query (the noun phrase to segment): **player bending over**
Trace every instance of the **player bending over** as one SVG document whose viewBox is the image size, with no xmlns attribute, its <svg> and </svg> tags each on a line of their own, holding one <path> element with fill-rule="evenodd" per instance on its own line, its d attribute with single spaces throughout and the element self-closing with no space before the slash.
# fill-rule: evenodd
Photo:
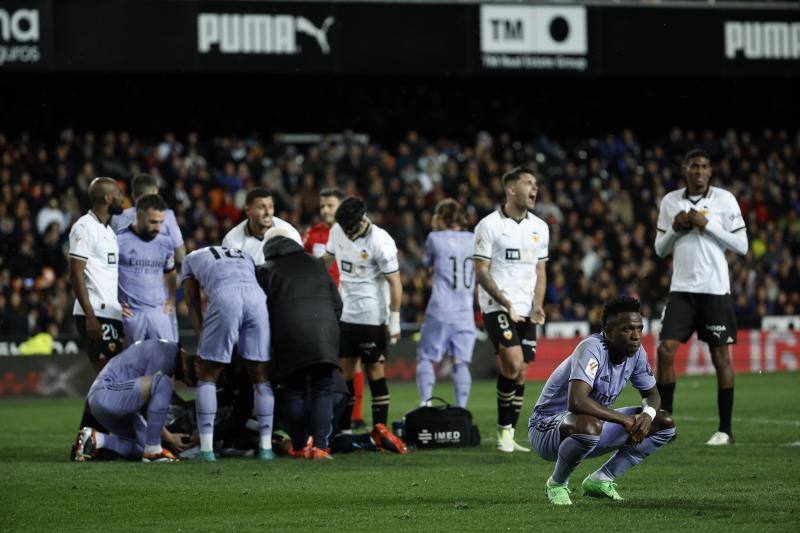
<svg viewBox="0 0 800 533">
<path fill-rule="evenodd" d="M 585 458 L 596 457 L 615 451 L 614 455 L 597 470 L 582 481 L 584 495 L 615 500 L 623 500 L 616 489 L 616 478 L 674 439 L 676 434 L 675 425 L 669 413 L 660 409 L 660 399 L 653 374 L 641 343 L 643 327 L 639 301 L 629 297 L 619 297 L 605 304 L 603 311 L 603 332 L 586 337 L 549 377 L 529 419 L 528 432 L 533 449 L 544 459 L 556 462 L 554 470 L 545 486 L 545 492 L 550 502 L 556 505 L 571 505 L 569 477 Z M 610 408 L 629 380 L 644 398 L 643 407 Z"/>
<path fill-rule="evenodd" d="M 472 257 L 474 234 L 466 230 L 467 220 L 463 207 L 453 199 L 445 199 L 437 204 L 434 216 L 434 231 L 428 235 L 423 265 L 431 268 L 433 273 L 433 287 L 421 332 L 416 373 L 416 381 L 421 403 L 425 404 L 432 396 L 436 378 L 433 363 L 440 363 L 446 352 L 453 357 L 453 373 L 455 389 L 455 403 L 461 407 L 466 407 L 471 387 L 471 376 L 469 367 L 475 342 L 475 328 L 473 310 L 474 290 L 474 271 Z"/>
<path fill-rule="evenodd" d="M 170 434 L 163 428 L 173 390 L 172 375 L 191 386 L 195 385 L 194 359 L 176 343 L 164 340 L 144 340 L 135 343 L 108 362 L 95 379 L 87 396 L 87 402 L 92 414 L 110 433 L 102 433 L 90 427 L 82 427 L 77 450 L 77 461 L 85 461 L 94 457 L 100 449 L 110 450 L 126 458 L 141 458 L 142 462 L 173 462 L 178 460 L 169 450 L 162 448 L 162 437 L 177 448 L 181 448 L 181 435 Z M 146 407 L 146 418 L 139 413 Z"/>
<path fill-rule="evenodd" d="M 214 461 L 213 442 L 214 423 L 217 409 L 216 382 L 224 366 L 230 363 L 234 344 L 238 343 L 238 351 L 245 363 L 254 390 L 254 409 L 258 421 L 260 445 L 259 458 L 266 461 L 273 458 L 271 439 L 274 410 L 274 395 L 267 377 L 266 364 L 269 360 L 270 340 L 269 319 L 266 296 L 256 281 L 254 259 L 240 250 L 219 246 L 209 246 L 190 253 L 185 259 L 182 269 L 182 284 L 191 321 L 200 340 L 197 351 L 198 381 L 196 400 L 196 413 L 200 444 L 199 460 Z M 201 287 L 207 296 L 208 304 L 204 315 L 201 306 L 200 291 Z"/>
</svg>

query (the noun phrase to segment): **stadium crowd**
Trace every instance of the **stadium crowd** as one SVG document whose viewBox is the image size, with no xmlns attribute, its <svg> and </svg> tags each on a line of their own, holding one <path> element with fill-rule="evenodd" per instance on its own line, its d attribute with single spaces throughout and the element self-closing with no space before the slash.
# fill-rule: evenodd
<svg viewBox="0 0 800 533">
<path fill-rule="evenodd" d="M 709 130 L 700 132 L 675 127 L 662 138 L 638 138 L 632 129 L 603 137 L 564 142 L 543 135 L 524 140 L 482 132 L 468 144 L 451 139 L 428 140 L 411 130 L 400 143 L 390 145 L 347 134 L 308 144 L 283 142 L 282 136 L 201 138 L 195 131 L 181 138 L 169 132 L 159 142 L 148 142 L 126 131 L 98 133 L 65 130 L 55 139 L 36 139 L 25 133 L 12 138 L 0 132 L 0 335 L 23 337 L 46 331 L 54 336 L 73 332 L 66 251 L 69 228 L 87 209 L 87 186 L 96 175 L 117 178 L 128 195 L 132 176 L 146 171 L 162 180 L 160 192 L 174 210 L 189 252 L 202 246 L 220 243 L 223 235 L 242 219 L 246 191 L 261 185 L 273 191 L 277 216 L 289 221 L 301 232 L 319 220 L 319 190 L 339 186 L 347 195 L 360 194 L 367 201 L 370 217 L 392 235 L 398 245 L 404 294 L 402 321 L 422 322 L 431 281 L 421 261 L 435 203 L 450 196 L 467 208 L 470 226 L 496 208 L 503 195 L 500 177 L 507 169 L 520 164 L 534 169 L 541 184 L 535 212 L 552 226 L 546 307 L 548 320 L 588 320 L 598 330 L 603 302 L 621 293 L 641 298 L 643 317 L 659 317 L 669 289 L 669 259 L 658 259 L 653 249 L 659 200 L 666 192 L 685 185 L 679 170 L 682 153 L 701 146 L 712 156 L 713 180 L 737 196 L 749 230 L 750 248 L 746 257 L 730 256 L 732 286 L 740 328 L 759 327 L 762 316 L 800 314 L 800 134 L 766 129 L 757 133 L 730 130 L 721 135 Z M 186 308 L 179 292 L 179 317 L 186 324 Z"/>
</svg>

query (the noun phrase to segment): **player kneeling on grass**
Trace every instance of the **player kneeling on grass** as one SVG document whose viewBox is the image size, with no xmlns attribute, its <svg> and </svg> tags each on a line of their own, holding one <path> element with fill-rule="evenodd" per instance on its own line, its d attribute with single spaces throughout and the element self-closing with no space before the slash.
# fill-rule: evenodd
<svg viewBox="0 0 800 533">
<path fill-rule="evenodd" d="M 558 505 L 572 505 L 568 483 L 571 474 L 585 458 L 597 457 L 616 450 L 615 454 L 599 469 L 584 479 L 582 486 L 585 495 L 616 500 L 623 500 L 616 489 L 616 478 L 674 439 L 676 434 L 674 423 L 668 412 L 660 410 L 660 398 L 653 373 L 647 361 L 647 355 L 641 344 L 643 326 L 639 301 L 629 297 L 619 297 L 605 304 L 603 311 L 603 332 L 586 337 L 549 377 L 530 417 L 528 431 L 533 450 L 544 459 L 556 462 L 553 473 L 546 483 L 545 492 L 551 503 Z M 629 380 L 644 398 L 643 407 L 610 408 Z"/>
<path fill-rule="evenodd" d="M 127 458 L 141 458 L 143 462 L 172 462 L 178 460 L 169 450 L 162 448 L 162 435 L 168 442 L 181 447 L 180 436 L 171 434 L 165 430 L 164 425 L 173 391 L 172 375 L 191 386 L 195 386 L 194 356 L 187 353 L 176 343 L 163 340 L 143 340 L 135 343 L 111 360 L 98 375 L 91 387 L 87 397 L 88 406 L 94 416 L 110 433 L 101 433 L 90 427 L 81 428 L 77 452 L 79 461 L 85 461 L 94 457 L 100 449 L 107 449 Z M 146 418 L 139 413 L 146 408 Z"/>
</svg>

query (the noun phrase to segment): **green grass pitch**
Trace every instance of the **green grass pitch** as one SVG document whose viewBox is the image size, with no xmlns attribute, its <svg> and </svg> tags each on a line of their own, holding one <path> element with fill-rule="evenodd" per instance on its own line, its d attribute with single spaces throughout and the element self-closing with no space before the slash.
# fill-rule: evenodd
<svg viewBox="0 0 800 533">
<path fill-rule="evenodd" d="M 722 449 L 703 445 L 716 428 L 716 388 L 713 378 L 682 378 L 677 387 L 676 404 L 679 439 L 618 480 L 624 502 L 599 501 L 580 496 L 579 483 L 604 460 L 591 460 L 580 467 L 571 480 L 575 506 L 555 509 L 547 504 L 542 487 L 553 466 L 531 453 L 502 454 L 493 449 L 495 411 L 494 382 L 476 382 L 469 403 L 484 436 L 481 448 L 420 452 L 404 456 L 366 452 L 338 457 L 331 463 L 279 459 L 265 464 L 252 459 L 223 459 L 215 463 L 142 464 L 134 462 L 70 463 L 65 458 L 79 418 L 80 400 L 0 400 L 0 531 L 74 531 L 306 531 L 328 529 L 343 531 L 728 531 L 798 531 L 800 513 L 800 373 L 737 376 L 734 422 L 736 445 Z M 411 382 L 392 384 L 392 420 L 416 403 L 416 392 Z M 523 413 L 518 428 L 519 441 L 524 444 L 527 415 L 543 383 L 529 383 Z M 638 404 L 638 393 L 627 389 L 616 406 Z M 437 384 L 437 394 L 452 398 L 451 382 Z"/>
</svg>

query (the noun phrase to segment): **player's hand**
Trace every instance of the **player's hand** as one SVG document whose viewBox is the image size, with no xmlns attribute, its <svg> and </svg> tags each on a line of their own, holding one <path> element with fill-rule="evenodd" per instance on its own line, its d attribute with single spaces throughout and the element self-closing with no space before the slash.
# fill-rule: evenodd
<svg viewBox="0 0 800 533">
<path fill-rule="evenodd" d="M 96 316 L 86 316 L 86 333 L 89 340 L 93 342 L 99 342 L 101 339 L 101 325 L 99 321 Z"/>
<path fill-rule="evenodd" d="M 545 322 L 546 314 L 542 306 L 535 306 L 532 314 L 530 318 L 530 322 L 534 324 L 543 325 Z"/>
<path fill-rule="evenodd" d="M 622 425 L 624 430 L 630 435 L 636 421 L 634 416 L 626 415 L 624 419 L 621 424 Z"/>
<path fill-rule="evenodd" d="M 164 305 L 163 309 L 165 314 L 170 315 L 176 314 L 175 313 L 175 305 L 174 301 L 170 300 L 167 300 Z"/>
<path fill-rule="evenodd" d="M 126 303 L 122 303 L 121 305 L 122 309 L 122 316 L 125 318 L 130 318 L 134 316 L 134 314 L 130 305 Z"/>
<path fill-rule="evenodd" d="M 688 213 L 688 219 L 692 226 L 695 227 L 703 231 L 708 223 L 708 221 L 704 214 L 694 209 L 690 209 Z"/>
<path fill-rule="evenodd" d="M 691 231 L 691 225 L 689 221 L 689 215 L 687 212 L 681 211 L 674 218 L 672 227 L 674 231 L 678 232 Z"/>
<path fill-rule="evenodd" d="M 525 318 L 517 314 L 514 310 L 513 306 L 510 302 L 506 307 L 508 312 L 509 318 L 511 321 L 517 323 L 525 320 Z"/>
<path fill-rule="evenodd" d="M 188 446 L 191 440 L 191 436 L 189 434 L 179 433 L 171 433 L 165 427 L 162 433 L 162 440 L 166 447 L 172 451 L 179 453 L 185 450 Z"/>
<path fill-rule="evenodd" d="M 640 444 L 649 432 L 652 420 L 649 416 L 640 413 L 634 416 L 634 424 L 629 432 L 630 438 L 629 440 L 631 444 Z"/>
</svg>

